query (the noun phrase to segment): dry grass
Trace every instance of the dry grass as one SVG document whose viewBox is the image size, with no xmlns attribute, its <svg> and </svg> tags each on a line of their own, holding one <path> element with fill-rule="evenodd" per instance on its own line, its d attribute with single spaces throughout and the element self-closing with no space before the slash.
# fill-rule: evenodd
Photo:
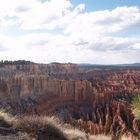
<svg viewBox="0 0 140 140">
<path fill-rule="evenodd" d="M 37 140 L 67 140 L 66 136 L 64 134 L 61 130 L 61 126 L 60 128 L 59 125 L 55 124 L 55 119 L 50 117 L 40 116 L 28 116 L 20 117 L 18 116 L 14 117 L 8 113 L 4 112 L 5 111 L 0 111 L 0 127 L 4 128 L 3 129 L 3 131 L 5 127 L 12 128 L 14 131 L 15 129 L 17 133 L 21 132 L 22 134 L 26 133 L 30 134 L 29 137 L 33 137 Z"/>
<path fill-rule="evenodd" d="M 95 136 L 91 135 L 89 138 L 89 140 L 112 140 L 111 136 L 99 135 L 93 135 Z"/>
<path fill-rule="evenodd" d="M 68 136 L 69 140 L 112 140 L 111 137 L 112 136 L 98 135 L 93 135 L 87 134 L 83 131 L 73 128 L 67 129 L 69 128 L 64 128 L 66 129 L 62 131 Z"/>
<path fill-rule="evenodd" d="M 48 139 L 57 140 L 67 140 L 67 138 L 62 131 L 60 125 L 57 123 L 56 122 L 55 118 L 51 117 L 41 116 L 27 116 L 23 117 L 18 117 L 17 121 L 14 125 L 13 127 L 20 130 L 20 131 L 27 132 L 36 137 L 36 139 L 41 140 L 39 139 L 44 140 Z"/>
<path fill-rule="evenodd" d="M 85 132 L 75 128 L 69 127 L 71 128 L 65 128 L 63 125 L 64 129 L 63 127 L 63 132 L 66 134 L 69 139 L 70 140 L 132 140 L 132 139 L 125 136 L 120 137 L 122 138 L 116 139 L 112 138 L 112 136 L 110 135 L 102 135 L 104 134 L 100 135 L 92 135 L 85 133 Z"/>
<path fill-rule="evenodd" d="M 86 132 L 85 134 L 84 131 L 79 130 L 75 128 L 70 127 L 72 128 L 65 128 L 64 126 L 63 131 L 67 136 L 70 140 L 76 140 L 80 139 L 78 140 L 82 139 L 86 140 L 87 138 Z"/>
<path fill-rule="evenodd" d="M 92 135 L 85 133 L 85 132 L 75 128 L 71 127 L 69 127 L 61 123 L 60 123 L 58 119 L 54 117 L 38 116 L 18 116 L 14 117 L 10 114 L 3 111 L 0 111 L 0 126 L 7 127 L 11 127 L 14 129 L 19 130 L 17 131 L 18 135 L 18 138 L 16 139 L 20 140 L 21 136 L 23 139 L 23 134 L 25 135 L 26 139 L 30 140 L 34 139 L 35 140 L 112 140 L 111 136 L 99 135 Z M 129 138 L 127 138 L 123 136 L 120 140 L 132 140 Z M 1 136 L 0 138 L 1 140 Z"/>
<path fill-rule="evenodd" d="M 129 137 L 128 137 L 122 136 L 121 140 L 133 140 Z"/>
<path fill-rule="evenodd" d="M 34 116 L 26 116 L 22 117 L 24 116 L 17 117 L 18 122 L 17 120 L 16 122 L 13 126 L 13 127 L 26 130 L 29 131 L 33 131 L 45 128 L 48 124 L 51 125 L 49 124 L 53 124 L 53 119 L 45 116 L 36 116 L 32 115 Z"/>
<path fill-rule="evenodd" d="M 13 124 L 16 122 L 16 118 L 9 113 L 5 112 L 4 110 L 0 110 L 0 126 L 6 127 L 10 127 L 14 125 Z"/>
</svg>

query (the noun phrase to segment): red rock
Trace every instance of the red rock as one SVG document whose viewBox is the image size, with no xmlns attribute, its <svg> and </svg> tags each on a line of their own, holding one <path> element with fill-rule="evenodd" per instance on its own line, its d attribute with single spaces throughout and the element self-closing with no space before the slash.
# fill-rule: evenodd
<svg viewBox="0 0 140 140">
<path fill-rule="evenodd" d="M 2 106 L 10 104 L 11 107 L 17 112 L 33 113 L 44 114 L 52 114 L 54 113 L 59 114 L 60 111 L 67 110 L 69 114 L 65 113 L 65 118 L 70 124 L 77 125 L 93 134 L 108 133 L 113 133 L 122 135 L 127 133 L 129 130 L 129 134 L 133 136 L 133 132 L 139 132 L 138 123 L 135 119 L 130 109 L 130 102 L 134 94 L 140 93 L 140 70 L 111 70 L 93 69 L 81 68 L 74 64 L 61 64 L 53 63 L 55 64 L 41 65 L 36 64 L 24 65 L 7 65 L 0 69 L 0 105 Z M 83 118 L 80 120 L 78 119 Z"/>
</svg>

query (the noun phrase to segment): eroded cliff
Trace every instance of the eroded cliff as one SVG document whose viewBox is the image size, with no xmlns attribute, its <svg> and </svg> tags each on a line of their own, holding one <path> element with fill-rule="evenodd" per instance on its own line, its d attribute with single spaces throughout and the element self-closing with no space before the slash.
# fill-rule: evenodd
<svg viewBox="0 0 140 140">
<path fill-rule="evenodd" d="M 39 115 L 42 114 L 54 114 L 64 121 L 81 128 L 93 134 L 99 134 L 103 133 L 107 134 L 124 135 L 131 135 L 138 138 L 140 128 L 138 126 L 138 121 L 134 117 L 132 113 L 130 108 L 130 104 L 134 95 L 140 92 L 140 69 L 113 69 L 105 68 L 107 69 L 97 68 L 84 68 L 74 64 L 57 64 L 55 63 L 46 65 L 42 64 L 9 65 L 4 66 L 0 68 L 0 103 L 1 107 L 7 107 L 7 109 L 11 110 L 15 113 L 35 113 Z"/>
</svg>

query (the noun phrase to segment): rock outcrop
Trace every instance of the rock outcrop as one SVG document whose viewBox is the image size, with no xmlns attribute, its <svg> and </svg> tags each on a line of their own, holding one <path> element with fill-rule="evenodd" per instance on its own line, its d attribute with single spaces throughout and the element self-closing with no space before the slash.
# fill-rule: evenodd
<svg viewBox="0 0 140 140">
<path fill-rule="evenodd" d="M 134 95 L 140 92 L 140 70 L 135 68 L 127 69 L 112 69 L 106 68 L 103 69 L 80 67 L 74 64 L 61 64 L 56 63 L 47 65 L 41 64 L 10 65 L 4 66 L 0 68 L 0 106 L 3 107 L 7 106 L 7 109 L 12 109 L 16 113 L 35 113 L 39 115 L 42 114 L 55 114 L 59 117 L 64 121 L 81 128 L 92 134 L 98 134 L 105 133 L 103 134 L 126 135 L 130 135 L 133 137 L 139 137 L 140 133 L 139 134 L 140 129 L 138 126 L 138 121 L 134 117 L 132 113 L 130 108 L 130 104 Z"/>
</svg>

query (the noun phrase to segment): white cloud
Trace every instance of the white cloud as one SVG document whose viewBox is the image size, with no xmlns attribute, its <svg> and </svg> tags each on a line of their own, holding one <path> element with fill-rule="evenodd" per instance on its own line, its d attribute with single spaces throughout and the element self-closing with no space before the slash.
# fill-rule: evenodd
<svg viewBox="0 0 140 140">
<path fill-rule="evenodd" d="M 13 1 L 7 0 L 1 1 L 0 10 L 0 16 L 1 22 L 6 20 L 3 20 L 5 16 L 10 16 L 10 17 L 14 16 L 17 17 L 16 22 L 21 23 L 20 29 L 29 29 L 27 30 L 35 29 L 54 29 L 57 27 L 65 28 L 64 29 L 66 33 L 72 32 L 76 29 L 78 29 L 74 32 L 87 30 L 93 33 L 93 32 L 97 33 L 98 32 L 106 33 L 107 32 L 114 32 L 127 29 L 127 28 L 131 28 L 140 25 L 140 12 L 138 8 L 136 7 L 118 7 L 114 9 L 109 11 L 110 10 L 96 11 L 84 12 L 85 6 L 85 4 L 80 4 L 73 8 L 73 10 L 70 8 L 74 5 L 68 0 L 52 0 L 44 2 L 43 2 L 36 0 L 28 0 L 30 1 L 24 0 L 11 0 Z M 11 22 L 10 19 L 9 22 Z M 11 23 L 7 24 L 8 25 Z"/>
<path fill-rule="evenodd" d="M 13 26 L 18 30 L 15 32 L 19 32 L 19 36 L 9 36 L 0 31 L 0 59 L 26 59 L 34 61 L 43 62 L 59 61 L 62 62 L 76 62 L 99 63 L 127 63 L 131 62 L 140 61 L 139 54 L 140 56 L 140 34 L 137 38 L 131 37 L 115 37 L 110 34 L 120 33 L 127 30 L 132 30 L 136 28 L 140 25 L 140 12 L 139 8 L 135 7 L 118 7 L 112 10 L 94 11 L 85 12 L 86 4 L 80 4 L 76 6 L 72 5 L 71 0 L 47 0 L 44 2 L 37 0 L 12 0 L 12 2 L 9 0 L 0 1 L 1 2 L 0 9 L 0 29 L 7 28 L 14 32 Z"/>
</svg>

